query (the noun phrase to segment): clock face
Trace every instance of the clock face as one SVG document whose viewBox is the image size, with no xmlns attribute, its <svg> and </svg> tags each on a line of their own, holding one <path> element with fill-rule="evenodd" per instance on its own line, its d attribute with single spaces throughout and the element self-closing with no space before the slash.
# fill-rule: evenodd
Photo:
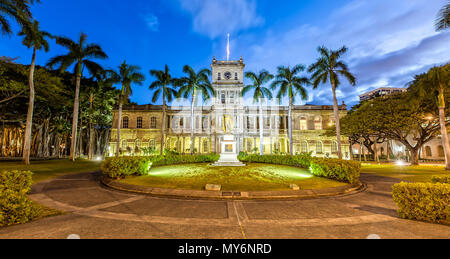
<svg viewBox="0 0 450 259">
<path fill-rule="evenodd" d="M 229 80 L 233 77 L 232 76 L 231 72 L 226 72 L 224 75 L 227 80 Z"/>
</svg>

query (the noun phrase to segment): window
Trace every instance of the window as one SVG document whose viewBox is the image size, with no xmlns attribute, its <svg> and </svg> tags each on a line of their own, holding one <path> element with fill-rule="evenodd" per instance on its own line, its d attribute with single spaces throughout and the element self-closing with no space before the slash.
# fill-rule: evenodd
<svg viewBox="0 0 450 259">
<path fill-rule="evenodd" d="M 137 129 L 142 129 L 143 127 L 143 118 L 142 117 L 138 117 L 137 120 Z"/>
<path fill-rule="evenodd" d="M 203 129 L 208 129 L 209 127 L 208 122 L 208 118 L 205 116 L 202 117 L 203 122 L 202 125 Z"/>
<path fill-rule="evenodd" d="M 309 129 L 307 127 L 307 119 L 304 117 L 303 116 L 300 120 L 300 130 L 305 130 Z"/>
<path fill-rule="evenodd" d="M 308 145 L 307 141 L 303 141 L 301 144 L 301 153 L 308 153 Z"/>
<path fill-rule="evenodd" d="M 235 80 L 238 80 L 238 73 L 235 73 Z"/>
<path fill-rule="evenodd" d="M 122 126 L 123 124 L 122 128 L 124 129 L 128 129 L 129 127 L 129 119 L 128 117 L 124 117 L 123 119 Z"/>
<path fill-rule="evenodd" d="M 314 122 L 314 129 L 317 130 L 322 130 L 322 120 L 320 116 L 316 116 Z"/>
<path fill-rule="evenodd" d="M 430 146 L 426 146 L 425 149 L 425 156 L 428 157 L 432 157 L 432 153 L 431 148 Z"/>
<path fill-rule="evenodd" d="M 438 156 L 441 157 L 445 157 L 444 149 L 442 145 L 441 145 L 439 146 L 438 147 Z"/>
<path fill-rule="evenodd" d="M 319 141 L 316 143 L 316 154 L 322 154 L 323 152 L 323 143 Z"/>
<path fill-rule="evenodd" d="M 207 140 L 206 139 L 203 143 L 203 151 L 204 153 L 208 153 L 209 151 L 209 144 Z"/>
<path fill-rule="evenodd" d="M 150 128 L 152 129 L 156 129 L 157 120 L 156 117 L 152 117 L 150 123 Z"/>
<path fill-rule="evenodd" d="M 338 151 L 338 147 L 337 142 L 333 141 L 331 145 L 331 153 L 337 153 Z"/>
<path fill-rule="evenodd" d="M 122 140 L 122 149 L 126 149 L 128 146 L 127 140 Z"/>
<path fill-rule="evenodd" d="M 235 95 L 235 93 L 233 92 L 230 93 L 230 97 L 229 100 L 230 98 L 230 103 L 233 104 L 234 104 L 235 100 L 234 101 Z"/>
<path fill-rule="evenodd" d="M 149 142 L 149 146 L 151 149 L 155 149 L 156 144 L 155 146 L 155 140 L 153 139 L 152 138 Z"/>
<path fill-rule="evenodd" d="M 221 78 L 221 73 L 218 73 L 218 79 L 220 82 Z"/>
<path fill-rule="evenodd" d="M 222 104 L 226 104 L 226 94 L 223 92 L 222 91 L 221 98 L 221 102 Z"/>
<path fill-rule="evenodd" d="M 270 117 L 266 117 L 265 116 L 264 121 L 265 128 L 269 129 L 270 127 Z"/>
<path fill-rule="evenodd" d="M 137 147 L 141 147 L 142 143 L 141 140 L 137 139 L 135 141 L 135 146 Z"/>
<path fill-rule="evenodd" d="M 179 121 L 180 128 L 184 128 L 184 117 L 181 117 L 180 119 L 180 123 Z"/>
</svg>

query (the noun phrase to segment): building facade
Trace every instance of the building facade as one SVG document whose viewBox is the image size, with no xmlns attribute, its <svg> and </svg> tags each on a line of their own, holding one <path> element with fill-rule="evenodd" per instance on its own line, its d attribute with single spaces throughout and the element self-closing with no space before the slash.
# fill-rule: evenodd
<svg viewBox="0 0 450 259">
<path fill-rule="evenodd" d="M 237 144 L 238 152 L 259 152 L 260 147 L 259 114 L 259 107 L 244 105 L 244 100 L 241 94 L 244 87 L 244 73 L 245 65 L 242 59 L 235 61 L 218 61 L 214 58 L 212 65 L 212 84 L 217 94 L 211 100 L 211 105 L 207 106 L 196 105 L 194 109 L 194 152 L 199 154 L 212 153 L 220 153 L 220 148 L 224 135 L 224 115 L 233 118 L 232 133 Z M 333 125 L 335 120 L 332 105 L 304 105 L 294 107 L 292 115 L 294 153 L 303 153 L 312 152 L 314 156 L 325 157 L 337 157 L 337 142 L 335 137 L 324 136 L 326 128 Z M 162 106 L 148 105 L 132 105 L 123 107 L 122 124 L 120 146 L 122 154 L 139 154 L 142 149 L 149 148 L 160 150 L 161 138 Z M 264 154 L 289 153 L 288 118 L 288 107 L 264 104 L 263 108 Z M 191 140 L 191 107 L 178 105 L 168 107 L 166 122 L 165 141 L 165 148 L 180 153 L 189 153 Z M 115 154 L 117 141 L 117 112 L 114 112 L 114 120 L 109 151 L 110 156 Z M 346 137 L 342 137 L 344 159 L 350 157 L 349 141 Z M 344 103 L 340 108 L 340 116 L 346 116 L 347 108 Z"/>
<path fill-rule="evenodd" d="M 402 93 L 407 91 L 407 89 L 405 88 L 393 88 L 385 87 L 383 88 L 379 88 L 366 93 L 359 96 L 360 101 L 367 101 L 373 99 L 377 97 L 389 95 L 397 93 Z"/>
</svg>

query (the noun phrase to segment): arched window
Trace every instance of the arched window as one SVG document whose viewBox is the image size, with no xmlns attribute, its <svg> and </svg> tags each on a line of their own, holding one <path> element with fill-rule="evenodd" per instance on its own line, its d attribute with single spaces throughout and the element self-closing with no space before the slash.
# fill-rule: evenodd
<svg viewBox="0 0 450 259">
<path fill-rule="evenodd" d="M 143 127 L 143 118 L 142 117 L 138 117 L 137 120 L 137 129 L 142 129 Z"/>
<path fill-rule="evenodd" d="M 428 157 L 432 157 L 432 153 L 431 148 L 430 146 L 426 146 L 425 149 L 425 156 Z"/>
<path fill-rule="evenodd" d="M 150 126 L 151 129 L 156 129 L 157 119 L 156 117 L 151 117 Z"/>
<path fill-rule="evenodd" d="M 323 143 L 320 141 L 319 140 L 316 144 L 316 154 L 322 154 L 323 152 Z"/>
<path fill-rule="evenodd" d="M 320 116 L 316 116 L 314 120 L 314 129 L 317 130 L 322 130 L 323 126 L 322 128 L 322 118 Z"/>
<path fill-rule="evenodd" d="M 129 127 L 129 119 L 128 117 L 124 117 L 122 123 L 123 126 L 121 127 L 124 129 L 128 129 Z"/>
<path fill-rule="evenodd" d="M 149 142 L 149 147 L 153 149 L 156 147 L 155 142 L 154 138 L 153 140 L 152 138 Z"/>
<path fill-rule="evenodd" d="M 444 149 L 442 145 L 439 145 L 438 148 L 438 153 L 439 157 L 445 157 Z"/>
<path fill-rule="evenodd" d="M 127 140 L 122 140 L 122 149 L 126 149 L 128 146 Z"/>
<path fill-rule="evenodd" d="M 302 143 L 301 141 L 301 153 L 307 153 L 309 152 L 308 145 L 307 141 L 303 141 Z"/>
<path fill-rule="evenodd" d="M 137 147 L 141 147 L 142 143 L 141 140 L 137 139 L 135 141 L 135 146 Z"/>
<path fill-rule="evenodd" d="M 307 124 L 307 118 L 305 117 L 301 117 L 300 122 L 300 130 L 306 130 L 308 129 Z"/>
<path fill-rule="evenodd" d="M 331 144 L 331 153 L 337 153 L 338 151 L 338 145 L 336 141 L 333 141 Z"/>
<path fill-rule="evenodd" d="M 226 96 L 225 92 L 222 92 L 221 95 L 221 102 L 222 104 L 226 104 Z"/>
</svg>

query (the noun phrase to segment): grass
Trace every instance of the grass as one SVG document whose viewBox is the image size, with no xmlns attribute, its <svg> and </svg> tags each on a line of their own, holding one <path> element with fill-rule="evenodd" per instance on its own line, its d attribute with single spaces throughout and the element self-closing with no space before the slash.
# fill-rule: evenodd
<svg viewBox="0 0 450 259">
<path fill-rule="evenodd" d="M 362 169 L 362 173 L 367 173 L 374 174 L 382 176 L 391 177 L 411 182 L 431 182 L 432 176 L 442 176 L 449 175 L 450 173 L 446 171 L 444 166 L 418 165 L 420 166 L 399 166 L 391 164 L 363 164 Z"/>
<path fill-rule="evenodd" d="M 191 164 L 187 165 L 182 165 L 168 166 L 153 168 L 148 176 L 133 177 L 121 180 L 123 182 L 128 184 L 162 188 L 203 190 L 206 184 L 217 184 L 222 185 L 222 190 L 227 191 L 274 191 L 289 190 L 289 184 L 296 184 L 302 189 L 315 189 L 342 186 L 347 184 L 323 178 L 315 177 L 306 170 L 298 168 L 286 166 L 258 164 L 251 164 L 246 167 L 213 167 L 206 164 Z"/>
<path fill-rule="evenodd" d="M 69 174 L 74 174 L 78 173 L 100 171 L 101 162 L 95 162 L 84 160 L 77 160 L 76 162 L 72 162 L 68 160 L 48 160 L 46 161 L 32 161 L 31 165 L 27 166 L 18 161 L 10 162 L 4 161 L 0 162 L 0 171 L 5 170 L 25 170 L 33 172 L 33 182 L 36 183 L 43 181 L 48 180 Z"/>
</svg>

